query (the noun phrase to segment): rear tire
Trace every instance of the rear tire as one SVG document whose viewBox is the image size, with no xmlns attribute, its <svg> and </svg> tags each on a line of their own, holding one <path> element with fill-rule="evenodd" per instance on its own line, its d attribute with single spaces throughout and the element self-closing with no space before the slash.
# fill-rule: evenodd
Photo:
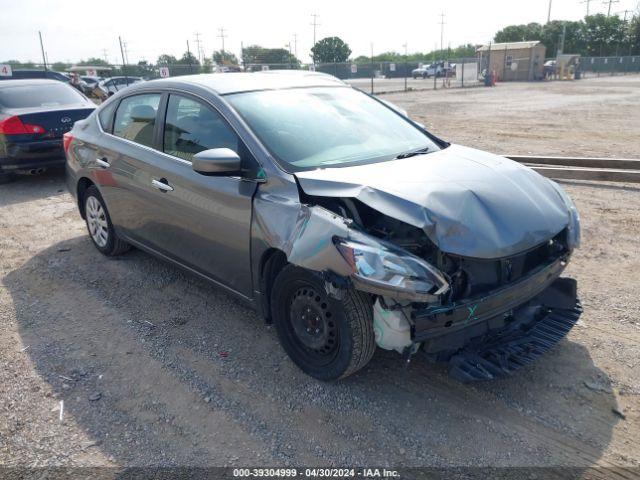
<svg viewBox="0 0 640 480">
<path fill-rule="evenodd" d="M 90 186 L 85 192 L 83 199 L 84 205 L 84 215 L 89 235 L 95 247 L 102 253 L 107 256 L 115 256 L 123 253 L 131 248 L 129 244 L 118 237 L 113 227 L 107 208 L 99 191 L 95 186 Z"/>
<path fill-rule="evenodd" d="M 327 295 L 323 279 L 318 274 L 293 265 L 287 265 L 276 278 L 271 291 L 272 317 L 282 346 L 293 362 L 305 373 L 319 380 L 328 381 L 344 378 L 363 368 L 371 360 L 376 348 L 373 326 L 373 311 L 370 297 L 351 288 L 347 289 L 343 299 L 338 300 Z"/>
</svg>

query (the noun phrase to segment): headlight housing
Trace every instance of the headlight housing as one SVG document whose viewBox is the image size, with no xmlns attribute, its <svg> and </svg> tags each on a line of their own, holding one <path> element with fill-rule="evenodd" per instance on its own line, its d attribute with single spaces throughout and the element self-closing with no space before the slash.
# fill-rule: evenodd
<svg viewBox="0 0 640 480">
<path fill-rule="evenodd" d="M 357 289 L 393 298 L 422 302 L 431 302 L 439 300 L 441 295 L 449 290 L 449 285 L 443 274 L 433 266 L 421 259 L 392 245 L 374 242 L 362 235 L 360 239 L 333 238 L 337 249 L 353 270 L 351 278 Z"/>
</svg>

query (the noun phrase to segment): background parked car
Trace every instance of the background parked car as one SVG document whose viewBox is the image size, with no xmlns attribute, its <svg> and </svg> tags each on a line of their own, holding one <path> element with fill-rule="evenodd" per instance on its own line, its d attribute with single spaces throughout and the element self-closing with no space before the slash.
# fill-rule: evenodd
<svg viewBox="0 0 640 480">
<path fill-rule="evenodd" d="M 95 88 L 97 88 L 100 82 L 103 80 L 102 77 L 86 76 L 80 76 L 80 80 L 79 84 L 82 90 L 85 95 L 92 95 Z"/>
<path fill-rule="evenodd" d="M 97 107 L 91 101 L 72 87 L 57 81 L 45 79 L 41 80 L 29 80 L 25 79 L 0 82 L 0 181 L 6 181 L 15 173 L 39 173 L 49 166 L 65 163 L 62 135 L 70 130 L 76 121 L 86 118 Z"/>
<path fill-rule="evenodd" d="M 70 78 L 63 73 L 50 70 L 28 70 L 24 69 L 22 70 L 12 70 L 12 76 L 6 77 L 0 75 L 0 80 L 32 79 L 50 79 L 60 81 L 66 83 L 70 83 Z"/>
<path fill-rule="evenodd" d="M 439 77 L 443 75 L 443 66 L 437 63 L 435 64 L 425 65 L 416 69 L 412 70 L 412 75 L 414 79 L 419 78 L 417 77 L 428 78 L 435 76 Z"/>
<path fill-rule="evenodd" d="M 144 81 L 141 77 L 123 76 L 118 76 L 116 77 L 111 77 L 103 80 L 99 82 L 97 90 L 101 93 L 104 98 L 108 97 L 114 94 L 130 85 Z"/>
<path fill-rule="evenodd" d="M 412 70 L 412 77 L 415 79 L 419 77 L 425 78 L 429 78 L 434 76 L 438 77 L 455 75 L 455 64 L 449 64 L 443 60 L 427 65 L 425 65 L 416 69 Z"/>
</svg>

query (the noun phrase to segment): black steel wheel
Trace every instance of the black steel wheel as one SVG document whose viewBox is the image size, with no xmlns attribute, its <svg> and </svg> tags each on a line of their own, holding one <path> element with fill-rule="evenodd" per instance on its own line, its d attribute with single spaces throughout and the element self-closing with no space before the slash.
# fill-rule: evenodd
<svg viewBox="0 0 640 480">
<path fill-rule="evenodd" d="M 371 300 L 366 294 L 350 289 L 346 291 L 343 299 L 339 300 L 328 296 L 324 287 L 324 280 L 317 274 L 289 264 L 280 272 L 273 285 L 271 298 L 272 314 L 278 335 L 285 350 L 294 363 L 306 373 L 321 380 L 335 380 L 350 375 L 366 365 L 375 351 Z"/>
</svg>

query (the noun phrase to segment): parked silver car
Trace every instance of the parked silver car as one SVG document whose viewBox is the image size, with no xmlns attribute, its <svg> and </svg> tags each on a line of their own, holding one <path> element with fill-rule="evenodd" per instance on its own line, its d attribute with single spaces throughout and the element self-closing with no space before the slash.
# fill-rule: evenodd
<svg viewBox="0 0 640 480">
<path fill-rule="evenodd" d="M 435 75 L 439 77 L 443 74 L 443 69 L 441 65 L 437 64 L 432 64 L 428 65 L 424 65 L 412 70 L 412 78 L 417 79 L 418 77 L 427 78 L 433 77 Z"/>
<path fill-rule="evenodd" d="M 531 361 L 561 340 L 581 315 L 574 279 L 559 278 L 579 240 L 579 219 L 573 203 L 557 184 L 509 159 L 442 141 L 385 103 L 330 76 L 311 72 L 273 72 L 186 76 L 137 84 L 113 96 L 85 121 L 78 122 L 65 141 L 69 189 L 75 197 L 95 247 L 105 255 L 120 255 L 132 245 L 173 263 L 229 291 L 274 323 L 284 349 L 303 371 L 321 380 L 344 378 L 365 366 L 377 347 L 398 351 L 406 361 L 419 351 L 429 360 L 449 363 L 451 374 L 462 380 L 485 379 L 507 374 Z"/>
<path fill-rule="evenodd" d="M 118 92 L 126 88 L 131 85 L 144 81 L 141 77 L 123 76 L 115 76 L 117 77 L 112 77 L 101 80 L 97 85 L 97 89 L 101 92 L 103 97 L 107 97 L 113 95 Z"/>
</svg>

